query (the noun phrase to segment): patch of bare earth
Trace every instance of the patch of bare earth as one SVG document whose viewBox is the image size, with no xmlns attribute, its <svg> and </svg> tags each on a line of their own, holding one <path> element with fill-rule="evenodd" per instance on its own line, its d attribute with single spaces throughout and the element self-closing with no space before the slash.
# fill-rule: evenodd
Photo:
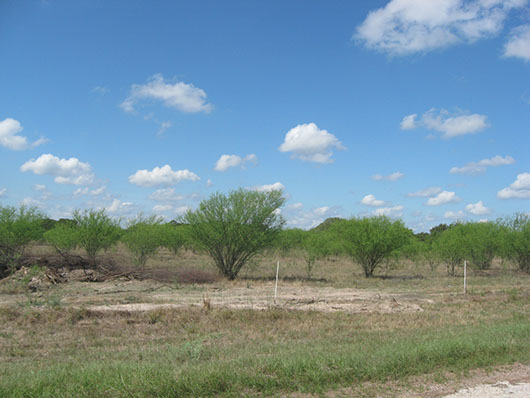
<svg viewBox="0 0 530 398">
<path fill-rule="evenodd" d="M 273 285 L 264 285 L 250 288 L 243 287 L 217 288 L 210 288 L 202 290 L 175 291 L 170 293 L 154 294 L 150 296 L 151 303 L 139 303 L 108 305 L 96 305 L 88 308 L 93 311 L 146 311 L 171 308 L 179 308 L 193 306 L 207 306 L 219 308 L 265 310 L 273 307 L 294 310 L 309 310 L 327 312 L 339 311 L 349 313 L 378 313 L 419 312 L 423 311 L 421 304 L 430 300 L 404 295 L 383 293 L 354 289 L 339 289 L 328 287 L 323 288 L 302 286 L 283 286 L 275 301 Z"/>
</svg>

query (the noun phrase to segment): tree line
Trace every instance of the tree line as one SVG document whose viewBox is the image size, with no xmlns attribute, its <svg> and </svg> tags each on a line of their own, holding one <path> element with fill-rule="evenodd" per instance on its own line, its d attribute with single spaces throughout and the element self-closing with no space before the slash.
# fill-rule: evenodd
<svg viewBox="0 0 530 398">
<path fill-rule="evenodd" d="M 355 263 L 360 264 L 366 277 L 371 277 L 379 267 L 390 267 L 404 258 L 418 265 L 427 263 L 434 270 L 438 264 L 445 264 L 448 275 L 455 275 L 455 270 L 466 260 L 476 269 L 485 270 L 490 267 L 494 258 L 498 257 L 515 262 L 520 270 L 530 273 L 530 218 L 528 214 L 520 213 L 494 221 L 441 224 L 424 233 L 414 234 L 401 219 L 392 219 L 386 216 L 354 217 L 347 219 L 329 219 L 318 227 L 308 231 L 286 227 L 280 211 L 286 200 L 281 191 L 261 192 L 238 189 L 227 194 L 216 193 L 200 203 L 195 211 L 190 210 L 177 220 L 167 223 L 160 217 L 139 215 L 127 220 L 111 217 L 103 210 L 88 209 L 75 211 L 70 219 L 51 220 L 35 207 L 0 206 L 0 276 L 17 269 L 17 260 L 32 241 L 41 241 L 50 244 L 61 254 L 66 255 L 76 248 L 84 250 L 88 258 L 95 261 L 96 255 L 121 241 L 127 249 L 133 262 L 139 266 L 144 266 L 160 247 L 165 247 L 176 255 L 184 248 L 208 254 L 222 274 L 232 281 L 250 260 L 266 251 L 284 255 L 295 253 L 305 259 L 307 276 L 311 279 L 316 262 L 326 257 L 347 256 Z"/>
</svg>

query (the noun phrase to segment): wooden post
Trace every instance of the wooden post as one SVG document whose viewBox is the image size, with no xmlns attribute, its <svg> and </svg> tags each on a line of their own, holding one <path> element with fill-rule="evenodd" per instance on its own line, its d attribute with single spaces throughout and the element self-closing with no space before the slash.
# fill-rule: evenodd
<svg viewBox="0 0 530 398">
<path fill-rule="evenodd" d="M 276 279 L 275 286 L 274 299 L 274 303 L 276 306 L 277 292 L 278 283 L 279 269 L 279 261 L 277 262 Z"/>
</svg>

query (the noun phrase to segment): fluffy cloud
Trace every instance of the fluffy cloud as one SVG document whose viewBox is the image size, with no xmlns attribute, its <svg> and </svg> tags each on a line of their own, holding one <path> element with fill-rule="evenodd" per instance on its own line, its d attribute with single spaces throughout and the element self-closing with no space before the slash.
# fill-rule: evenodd
<svg viewBox="0 0 530 398">
<path fill-rule="evenodd" d="M 185 195 L 177 194 L 175 188 L 167 188 L 165 189 L 159 189 L 149 195 L 149 199 L 156 201 L 165 202 L 169 202 L 180 201 L 185 199 Z"/>
<path fill-rule="evenodd" d="M 383 215 L 391 217 L 401 217 L 403 214 L 402 210 L 404 209 L 404 206 L 400 205 L 396 206 L 390 207 L 383 207 L 376 209 L 372 212 L 372 214 L 378 216 Z"/>
<path fill-rule="evenodd" d="M 23 150 L 36 147 L 48 141 L 46 138 L 42 137 L 36 141 L 30 144 L 25 136 L 18 135 L 23 129 L 19 121 L 11 118 L 7 118 L 0 122 L 0 145 L 13 150 Z"/>
<path fill-rule="evenodd" d="M 238 167 L 245 168 L 245 165 L 250 162 L 255 164 L 257 161 L 257 155 L 253 154 L 248 155 L 243 158 L 237 155 L 229 155 L 224 154 L 220 158 L 216 163 L 214 170 L 223 172 L 227 170 L 232 167 Z"/>
<path fill-rule="evenodd" d="M 394 55 L 406 55 L 421 52 L 426 52 L 460 43 L 471 43 L 482 38 L 495 36 L 502 30 L 505 19 L 511 9 L 522 7 L 526 4 L 528 0 L 476 0 L 472 1 L 456 0 L 391 0 L 386 6 L 370 12 L 361 25 L 357 27 L 354 37 L 368 48 Z"/>
<path fill-rule="evenodd" d="M 449 219 L 456 220 L 460 220 L 465 218 L 466 216 L 466 214 L 461 210 L 457 211 L 446 211 L 444 215 L 444 217 Z"/>
<path fill-rule="evenodd" d="M 515 163 L 515 159 L 510 156 L 502 157 L 498 155 L 488 159 L 484 159 L 477 162 L 471 162 L 467 164 L 462 167 L 453 167 L 449 170 L 451 174 L 468 174 L 472 175 L 481 174 L 485 172 L 487 167 L 496 167 L 504 165 L 509 165 Z"/>
<path fill-rule="evenodd" d="M 161 74 L 155 74 L 145 85 L 133 84 L 131 88 L 130 96 L 123 101 L 120 105 L 123 110 L 127 112 L 134 112 L 134 106 L 141 100 L 156 100 L 160 101 L 167 107 L 175 108 L 183 112 L 190 113 L 204 112 L 209 113 L 212 109 L 212 105 L 206 102 L 207 95 L 204 90 L 196 87 L 192 84 L 187 84 L 182 82 L 178 82 L 171 84 L 166 82 Z"/>
<path fill-rule="evenodd" d="M 334 161 L 331 158 L 333 154 L 333 148 L 340 150 L 346 149 L 338 139 L 332 134 L 325 130 L 320 130 L 315 123 L 308 123 L 299 125 L 291 129 L 286 135 L 283 144 L 278 148 L 282 152 L 291 152 L 293 158 L 297 158 L 306 161 L 321 163 L 330 163 Z"/>
<path fill-rule="evenodd" d="M 173 171 L 169 164 L 162 167 L 156 167 L 151 171 L 145 170 L 139 170 L 128 178 L 129 182 L 138 186 L 149 187 L 160 185 L 169 186 L 174 185 L 184 180 L 197 181 L 201 179 L 198 176 L 192 172 L 186 169 L 182 170 Z"/>
<path fill-rule="evenodd" d="M 368 206 L 379 207 L 383 206 L 387 203 L 386 202 L 381 200 L 377 200 L 374 195 L 370 194 L 368 195 L 366 195 L 361 201 L 361 203 Z"/>
<path fill-rule="evenodd" d="M 513 30 L 508 41 L 505 46 L 504 53 L 504 57 L 515 57 L 520 58 L 526 61 L 530 61 L 530 23 L 519 27 Z"/>
<path fill-rule="evenodd" d="M 92 171 L 90 164 L 79 161 L 77 158 L 63 159 L 57 157 L 50 154 L 43 154 L 36 160 L 32 159 L 23 164 L 20 169 L 23 172 L 30 171 L 39 175 L 50 175 L 54 177 L 54 181 L 59 184 L 85 185 L 89 185 L 93 183 L 95 179 L 95 176 Z"/>
<path fill-rule="evenodd" d="M 109 213 L 121 213 L 128 212 L 134 204 L 131 202 L 123 202 L 118 199 L 114 199 L 112 203 L 104 209 Z"/>
<path fill-rule="evenodd" d="M 410 197 L 431 197 L 436 195 L 443 191 L 440 187 L 429 187 L 422 190 L 412 193 L 408 193 L 407 196 Z"/>
<path fill-rule="evenodd" d="M 284 185 L 279 182 L 275 182 L 277 183 L 267 185 L 255 186 L 247 188 L 247 189 L 252 190 L 263 192 L 269 192 L 275 190 L 285 190 L 285 189 Z"/>
<path fill-rule="evenodd" d="M 94 189 L 90 189 L 87 187 L 79 188 L 74 191 L 73 194 L 76 197 L 86 195 L 96 196 L 100 195 L 104 193 L 106 189 L 106 186 L 101 186 L 101 187 Z"/>
<path fill-rule="evenodd" d="M 372 178 L 373 180 L 380 181 L 395 181 L 405 176 L 404 175 L 404 174 L 398 171 L 385 176 L 380 174 L 373 175 Z"/>
<path fill-rule="evenodd" d="M 334 207 L 324 206 L 305 211 L 301 203 L 297 203 L 285 207 L 284 216 L 289 227 L 293 227 L 305 229 L 313 228 L 319 225 L 326 219 L 330 217 L 337 217 L 340 213 L 340 207 Z"/>
<path fill-rule="evenodd" d="M 524 199 L 530 199 L 530 173 L 526 172 L 518 175 L 516 181 L 508 187 L 503 189 L 497 193 L 497 197 L 501 199 L 511 199 L 515 198 Z"/>
<path fill-rule="evenodd" d="M 477 133 L 488 127 L 487 116 L 478 114 L 467 114 L 460 112 L 453 114 L 444 109 L 438 110 L 433 108 L 423 114 L 420 120 L 416 120 L 417 114 L 405 116 L 401 122 L 401 130 L 409 130 L 422 127 L 442 133 L 443 138 L 451 138 L 463 135 Z"/>
<path fill-rule="evenodd" d="M 484 206 L 483 202 L 481 201 L 480 201 L 475 204 L 470 204 L 466 205 L 465 210 L 469 213 L 476 215 L 482 215 L 489 214 L 491 210 Z"/>
<path fill-rule="evenodd" d="M 431 206 L 437 206 L 460 201 L 460 200 L 461 199 L 456 196 L 455 192 L 443 191 L 434 197 L 429 198 L 426 203 L 426 205 Z"/>
</svg>

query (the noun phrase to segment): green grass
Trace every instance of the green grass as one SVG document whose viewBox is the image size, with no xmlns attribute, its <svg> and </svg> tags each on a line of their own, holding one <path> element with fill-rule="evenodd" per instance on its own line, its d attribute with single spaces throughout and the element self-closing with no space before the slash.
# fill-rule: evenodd
<svg viewBox="0 0 530 398">
<path fill-rule="evenodd" d="M 221 334 L 199 335 L 181 344 L 170 344 L 152 341 L 144 346 L 137 342 L 118 351 L 107 351 L 103 347 L 91 346 L 76 350 L 66 350 L 59 356 L 37 361 L 27 358 L 2 363 L 0 367 L 0 396 L 13 397 L 129 396 L 142 397 L 158 396 L 163 397 L 233 396 L 262 394 L 269 395 L 295 391 L 318 393 L 366 381 L 383 381 L 428 373 L 437 370 L 464 371 L 469 369 L 529 360 L 530 324 L 521 317 L 514 317 L 512 321 L 485 325 L 461 326 L 442 329 L 424 328 L 413 332 L 402 330 L 367 331 L 362 328 L 341 334 L 336 338 L 288 341 L 283 335 L 277 344 L 273 338 L 261 342 L 256 339 L 248 344 L 225 344 Z"/>
</svg>

